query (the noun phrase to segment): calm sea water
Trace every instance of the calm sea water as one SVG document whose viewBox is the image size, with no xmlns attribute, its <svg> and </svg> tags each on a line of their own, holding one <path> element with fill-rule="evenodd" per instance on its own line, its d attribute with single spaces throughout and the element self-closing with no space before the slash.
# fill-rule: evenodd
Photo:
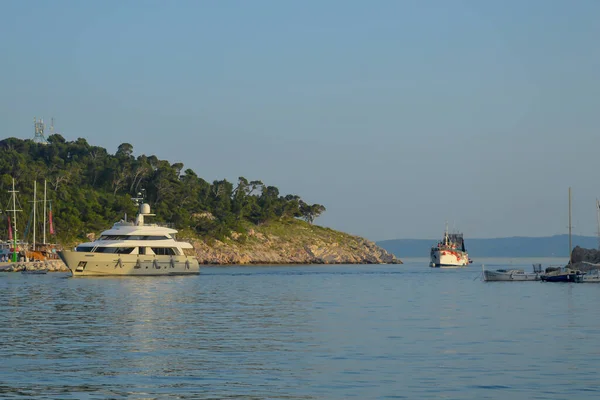
<svg viewBox="0 0 600 400">
<path fill-rule="evenodd" d="M 429 269 L 426 259 L 406 260 L 405 265 L 220 267 L 204 268 L 198 277 L 130 278 L 66 278 L 62 274 L 26 275 L 11 273 L 0 274 L 0 398 L 115 399 L 486 399 L 595 399 L 600 398 L 600 284 L 521 282 L 484 283 L 480 279 L 481 264 L 455 270 Z M 514 260 L 485 260 L 486 267 L 521 266 L 530 271 L 532 262 L 560 264 L 563 260 Z"/>
</svg>

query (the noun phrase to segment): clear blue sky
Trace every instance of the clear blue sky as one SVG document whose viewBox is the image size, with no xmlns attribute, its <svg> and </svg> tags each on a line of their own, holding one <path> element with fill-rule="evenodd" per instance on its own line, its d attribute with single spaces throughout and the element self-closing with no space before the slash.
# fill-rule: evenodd
<svg viewBox="0 0 600 400">
<path fill-rule="evenodd" d="M 153 154 L 192 169 L 206 180 L 252 178 L 328 207 L 316 223 L 377 240 L 400 238 L 439 238 L 447 220 L 468 237 L 534 236 L 567 233 L 568 187 L 573 186 L 573 233 L 592 235 L 596 232 L 595 198 L 600 196 L 600 1 L 428 1 L 305 1 L 6 1 L 0 1 L 0 137 L 33 138 L 33 117 L 55 117 L 57 130 L 69 141 L 81 137 L 114 153 L 121 142 L 132 143 L 135 155 Z"/>
</svg>

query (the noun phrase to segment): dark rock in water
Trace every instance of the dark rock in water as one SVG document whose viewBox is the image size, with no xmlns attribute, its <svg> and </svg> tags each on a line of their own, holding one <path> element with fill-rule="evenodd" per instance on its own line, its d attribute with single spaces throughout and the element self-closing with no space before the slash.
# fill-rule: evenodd
<svg viewBox="0 0 600 400">
<path fill-rule="evenodd" d="M 600 251 L 595 249 L 588 249 L 577 246 L 572 250 L 571 256 L 571 261 L 572 263 L 571 268 L 580 270 L 586 272 L 591 270 L 600 269 Z"/>
<path fill-rule="evenodd" d="M 572 263 L 587 262 L 587 263 L 598 264 L 600 263 L 600 251 L 595 249 L 588 249 L 577 246 L 572 250 L 571 259 Z"/>
</svg>

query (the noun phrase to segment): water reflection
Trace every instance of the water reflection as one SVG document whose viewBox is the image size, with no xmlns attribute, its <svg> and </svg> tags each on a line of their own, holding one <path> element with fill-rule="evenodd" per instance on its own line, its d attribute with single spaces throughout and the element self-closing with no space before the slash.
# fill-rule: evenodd
<svg viewBox="0 0 600 400">
<path fill-rule="evenodd" d="M 590 398 L 597 397 L 596 369 L 600 354 L 594 345 L 600 337 L 599 285 L 547 284 L 537 282 L 490 285 L 476 280 L 478 267 L 449 272 L 429 269 L 425 262 L 395 266 L 271 267 L 215 268 L 197 277 L 142 278 L 60 279 L 53 274 L 33 278 L 19 274 L 0 276 L 0 288 L 4 305 L 0 310 L 0 398 L 276 398 L 280 399 L 411 398 Z"/>
</svg>

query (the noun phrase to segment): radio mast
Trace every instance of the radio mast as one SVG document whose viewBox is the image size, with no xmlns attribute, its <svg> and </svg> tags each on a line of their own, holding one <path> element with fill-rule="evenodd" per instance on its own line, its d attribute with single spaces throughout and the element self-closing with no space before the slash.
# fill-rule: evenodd
<svg viewBox="0 0 600 400">
<path fill-rule="evenodd" d="M 44 124 L 43 119 L 39 119 L 34 118 L 34 127 L 35 135 L 33 141 L 36 143 L 44 144 L 48 144 L 44 134 L 45 125 Z M 53 125 L 52 128 L 53 130 Z"/>
</svg>

